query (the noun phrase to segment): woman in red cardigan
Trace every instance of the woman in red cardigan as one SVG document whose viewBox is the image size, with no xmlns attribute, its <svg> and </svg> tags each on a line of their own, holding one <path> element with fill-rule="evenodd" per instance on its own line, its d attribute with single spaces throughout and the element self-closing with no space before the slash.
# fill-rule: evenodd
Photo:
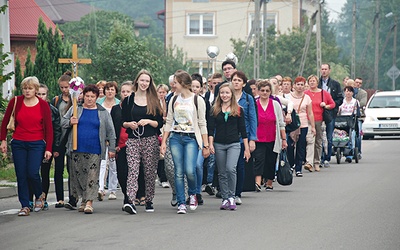
<svg viewBox="0 0 400 250">
<path fill-rule="evenodd" d="M 7 133 L 7 128 L 16 100 L 15 111 L 15 130 L 12 135 L 11 148 L 13 153 L 13 157 L 18 186 L 18 195 L 22 208 L 18 214 L 20 216 L 25 216 L 29 215 L 29 188 L 28 183 L 30 183 L 36 198 L 34 205 L 34 211 L 38 212 L 43 209 L 44 202 L 42 194 L 41 179 L 39 173 L 40 168 L 43 158 L 49 160 L 52 154 L 53 134 L 51 112 L 48 103 L 35 95 L 39 89 L 40 84 L 36 77 L 27 77 L 21 83 L 23 95 L 17 96 L 10 101 L 7 107 L 1 126 L 1 131 L 0 136 L 1 144 L 0 148 L 3 154 L 7 152 L 7 143 L 6 139 Z"/>
</svg>

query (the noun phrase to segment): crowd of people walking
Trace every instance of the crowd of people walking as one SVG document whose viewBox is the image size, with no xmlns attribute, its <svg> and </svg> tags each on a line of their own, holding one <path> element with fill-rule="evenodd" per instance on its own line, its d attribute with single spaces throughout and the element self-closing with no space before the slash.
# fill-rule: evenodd
<svg viewBox="0 0 400 250">
<path fill-rule="evenodd" d="M 177 70 L 169 79 L 169 85 L 155 83 L 152 74 L 146 70 L 141 70 L 133 81 L 126 81 L 120 85 L 113 81 L 101 81 L 84 87 L 78 101 L 75 105 L 69 89 L 71 82 L 81 80 L 73 77 L 69 71 L 58 79 L 61 94 L 49 101 L 48 88 L 35 77 L 27 77 L 21 83 L 23 94 L 12 99 L 9 103 L 2 122 L 0 136 L 2 153 L 7 153 L 7 144 L 11 144 L 18 185 L 18 196 L 22 207 L 18 215 L 22 216 L 48 209 L 47 197 L 50 179 L 49 170 L 54 158 L 56 201 L 55 208 L 66 208 L 88 214 L 94 213 L 94 200 L 104 201 L 108 189 L 108 200 L 116 200 L 118 186 L 122 192 L 122 210 L 130 214 L 137 214 L 137 206 L 145 206 L 145 212 L 154 212 L 155 185 L 158 180 L 163 187 L 171 188 L 171 205 L 177 208 L 177 214 L 187 214 L 187 205 L 192 212 L 204 203 L 202 191 L 221 198 L 220 210 L 236 210 L 243 202 L 241 198 L 245 183 L 246 168 L 251 168 L 254 192 L 273 191 L 280 155 L 284 150 L 296 177 L 303 177 L 303 170 L 318 172 L 330 166 L 336 115 L 362 116 L 361 110 L 366 104 L 366 96 L 361 88 L 362 78 L 346 79 L 344 88 L 330 76 L 330 64 L 320 65 L 321 78 L 315 75 L 291 77 L 278 75 L 265 79 L 248 79 L 245 73 L 236 69 L 236 64 L 229 60 L 222 63 L 222 74 L 216 72 L 207 79 L 196 73 L 191 75 L 183 70 Z M 64 202 L 63 179 L 64 165 L 68 172 L 69 200 Z M 353 133 L 349 137 L 359 149 L 357 159 L 361 159 L 361 139 Z M 9 129 L 12 133 L 12 139 L 9 143 L 6 138 Z M 346 161 L 351 163 L 353 156 L 347 156 Z M 361 133 L 361 123 L 356 132 Z"/>
</svg>

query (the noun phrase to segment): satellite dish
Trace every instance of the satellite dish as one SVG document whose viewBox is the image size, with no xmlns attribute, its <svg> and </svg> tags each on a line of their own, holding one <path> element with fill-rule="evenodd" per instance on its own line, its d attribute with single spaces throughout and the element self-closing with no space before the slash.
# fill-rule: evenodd
<svg viewBox="0 0 400 250">
<path fill-rule="evenodd" d="M 218 56 L 219 52 L 219 48 L 216 46 L 209 46 L 207 49 L 207 55 L 212 59 L 216 58 Z"/>
</svg>

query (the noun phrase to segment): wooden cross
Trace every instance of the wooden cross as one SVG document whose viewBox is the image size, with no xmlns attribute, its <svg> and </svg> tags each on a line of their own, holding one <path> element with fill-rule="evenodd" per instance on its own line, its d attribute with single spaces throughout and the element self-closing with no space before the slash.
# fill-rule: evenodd
<svg viewBox="0 0 400 250">
<path fill-rule="evenodd" d="M 73 44 L 72 49 L 72 58 L 60 58 L 59 57 L 58 62 L 63 64 L 68 63 L 72 64 L 73 74 L 72 78 L 73 77 L 77 77 L 78 75 L 78 64 L 91 64 L 93 60 L 89 59 L 82 59 L 78 58 L 78 55 L 77 44 Z"/>
</svg>

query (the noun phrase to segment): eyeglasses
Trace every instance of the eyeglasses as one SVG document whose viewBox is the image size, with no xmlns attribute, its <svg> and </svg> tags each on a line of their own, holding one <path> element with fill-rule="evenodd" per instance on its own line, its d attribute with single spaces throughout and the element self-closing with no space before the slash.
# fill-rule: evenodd
<svg viewBox="0 0 400 250">
<path fill-rule="evenodd" d="M 272 91 L 268 89 L 262 89 L 258 91 L 260 92 L 264 92 L 268 93 Z"/>
</svg>

